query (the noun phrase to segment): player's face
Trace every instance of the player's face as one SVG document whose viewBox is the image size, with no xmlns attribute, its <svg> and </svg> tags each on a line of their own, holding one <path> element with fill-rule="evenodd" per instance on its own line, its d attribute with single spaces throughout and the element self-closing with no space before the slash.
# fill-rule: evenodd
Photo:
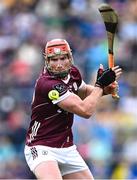
<svg viewBox="0 0 137 180">
<path fill-rule="evenodd" d="M 50 65 L 50 70 L 54 73 L 61 73 L 68 70 L 69 68 L 70 70 L 71 61 L 68 55 L 57 55 L 55 56 L 50 58 L 48 62 L 49 67 Z"/>
</svg>

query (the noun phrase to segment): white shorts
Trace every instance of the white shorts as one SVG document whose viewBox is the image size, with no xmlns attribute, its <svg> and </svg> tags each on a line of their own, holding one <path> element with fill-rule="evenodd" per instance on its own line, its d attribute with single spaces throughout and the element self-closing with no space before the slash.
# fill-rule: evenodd
<svg viewBox="0 0 137 180">
<path fill-rule="evenodd" d="M 30 147 L 29 146 L 25 146 L 24 152 L 26 160 L 27 163 L 31 171 L 35 172 L 34 171 L 37 165 L 42 162 L 51 160 L 56 161 L 58 162 L 59 168 L 62 175 L 62 176 L 68 174 L 84 170 L 88 169 L 88 167 L 77 150 L 75 145 L 65 148 L 53 148 L 45 146 L 39 145 L 36 146 Z"/>
</svg>

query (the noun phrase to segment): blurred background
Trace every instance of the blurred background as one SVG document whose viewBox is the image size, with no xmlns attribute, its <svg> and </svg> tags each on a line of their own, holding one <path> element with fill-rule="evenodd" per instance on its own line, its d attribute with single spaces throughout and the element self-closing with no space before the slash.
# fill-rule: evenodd
<svg viewBox="0 0 137 180">
<path fill-rule="evenodd" d="M 29 125 L 30 119 L 30 107 L 35 81 L 44 65 L 43 54 L 44 47 L 46 42 L 54 38 L 64 38 L 70 43 L 73 53 L 75 63 L 79 68 L 85 82 L 94 84 L 95 74 L 101 62 L 107 68 L 107 42 L 105 28 L 100 14 L 98 8 L 102 2 L 109 3 L 117 12 L 119 16 L 119 21 L 114 48 L 116 64 L 120 65 L 123 69 L 123 74 L 119 82 L 120 90 L 119 88 L 120 101 L 113 100 L 111 96 L 103 97 L 99 106 L 96 112 L 92 118 L 88 120 L 75 116 L 75 122 L 73 128 L 76 143 L 81 154 L 87 163 L 93 174 L 96 179 L 137 179 L 137 69 L 137 0 L 59 0 L 0 0 L 0 179 L 31 179 L 36 178 L 29 170 L 24 158 L 23 150 L 26 131 Z"/>
</svg>

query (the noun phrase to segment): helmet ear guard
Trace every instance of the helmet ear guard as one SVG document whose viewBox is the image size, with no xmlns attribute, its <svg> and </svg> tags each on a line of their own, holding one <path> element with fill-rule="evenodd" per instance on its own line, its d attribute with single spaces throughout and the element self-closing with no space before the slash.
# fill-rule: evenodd
<svg viewBox="0 0 137 180">
<path fill-rule="evenodd" d="M 47 43 L 45 47 L 45 50 L 43 54 L 45 58 L 45 63 L 47 69 L 49 69 L 47 70 L 53 74 L 53 75 L 61 77 L 60 76 L 60 74 L 65 74 L 66 77 L 73 62 L 73 59 L 71 50 L 69 45 L 67 41 L 63 39 L 54 39 L 48 42 Z M 51 68 L 50 67 L 49 62 L 50 58 L 57 56 L 58 55 L 68 55 L 68 57 L 70 60 L 70 65 L 69 69 L 65 70 L 67 71 L 56 73 L 52 72 Z"/>
</svg>

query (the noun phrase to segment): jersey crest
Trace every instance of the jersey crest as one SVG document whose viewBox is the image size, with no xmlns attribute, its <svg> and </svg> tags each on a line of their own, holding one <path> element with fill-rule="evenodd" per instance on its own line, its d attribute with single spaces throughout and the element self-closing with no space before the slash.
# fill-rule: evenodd
<svg viewBox="0 0 137 180">
<path fill-rule="evenodd" d="M 66 89 L 65 85 L 64 85 L 61 83 L 57 84 L 54 86 L 54 90 L 55 88 L 60 94 L 66 91 Z"/>
</svg>

